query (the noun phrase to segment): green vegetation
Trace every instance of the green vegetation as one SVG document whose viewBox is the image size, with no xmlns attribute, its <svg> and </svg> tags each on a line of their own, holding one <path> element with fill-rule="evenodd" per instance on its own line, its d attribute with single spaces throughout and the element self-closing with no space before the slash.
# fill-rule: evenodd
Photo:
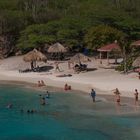
<svg viewBox="0 0 140 140">
<path fill-rule="evenodd" d="M 136 40 L 140 38 L 140 7 L 139 9 L 140 1 L 138 0 L 76 0 L 0 0 L 0 38 L 4 38 L 4 41 L 0 45 L 3 49 L 7 48 L 14 51 L 18 49 L 27 51 L 33 48 L 44 47 L 45 43 L 50 44 L 57 42 L 59 42 L 70 48 L 76 48 L 80 46 L 83 46 L 91 49 L 95 49 L 106 43 L 111 43 L 115 40 L 118 40 L 120 44 L 127 40 L 130 42 Z"/>
<path fill-rule="evenodd" d="M 97 49 L 101 47 L 102 45 L 114 42 L 116 40 L 121 44 L 125 45 L 123 43 L 126 37 L 126 35 L 122 32 L 114 28 L 104 25 L 98 25 L 100 26 L 93 27 L 89 29 L 89 30 L 85 36 L 85 42 L 89 48 L 92 48 L 96 50 Z"/>
<path fill-rule="evenodd" d="M 124 68 L 125 66 L 123 65 L 127 65 L 126 66 L 126 72 L 130 71 L 128 70 L 133 70 L 132 64 L 134 60 L 130 57 L 127 57 L 129 58 L 125 60 L 127 60 L 126 63 L 126 64 L 123 63 L 125 62 L 123 62 L 115 69 L 118 71 L 124 71 Z"/>
</svg>

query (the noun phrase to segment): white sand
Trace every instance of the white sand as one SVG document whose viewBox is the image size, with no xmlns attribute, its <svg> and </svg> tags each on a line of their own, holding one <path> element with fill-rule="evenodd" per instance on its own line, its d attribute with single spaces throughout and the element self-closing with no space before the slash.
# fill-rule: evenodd
<svg viewBox="0 0 140 140">
<path fill-rule="evenodd" d="M 68 67 L 66 62 L 60 64 L 60 68 L 64 71 L 62 72 L 57 72 L 53 69 L 47 72 L 35 73 L 37 72 L 25 73 L 19 73 L 18 70 L 21 69 L 25 69 L 30 67 L 30 64 L 23 61 L 21 56 L 19 57 L 13 57 L 3 60 L 0 61 L 0 80 L 11 81 L 21 81 L 26 82 L 37 83 L 38 80 L 43 80 L 47 84 L 46 85 L 58 87 L 63 88 L 65 83 L 66 83 L 72 86 L 72 89 L 77 90 L 81 90 L 89 93 L 89 92 L 91 88 L 95 88 L 102 91 L 105 91 L 104 94 L 112 94 L 112 90 L 118 87 L 122 94 L 122 96 L 133 97 L 135 97 L 133 93 L 135 88 L 137 88 L 140 92 L 140 81 L 138 78 L 136 73 L 132 73 L 127 75 L 121 74 L 120 73 L 115 71 L 115 70 L 99 68 L 99 66 L 98 61 L 93 60 L 92 62 L 88 63 L 88 67 L 93 68 L 97 68 L 97 70 L 84 73 L 77 74 L 73 74 L 73 70 L 68 70 Z M 72 77 L 56 77 L 56 75 L 63 74 L 69 74 L 67 73 L 72 73 Z M 50 65 L 48 64 L 43 64 L 42 62 L 38 64 L 42 66 L 45 65 Z M 51 64 L 55 62 L 49 62 Z"/>
</svg>

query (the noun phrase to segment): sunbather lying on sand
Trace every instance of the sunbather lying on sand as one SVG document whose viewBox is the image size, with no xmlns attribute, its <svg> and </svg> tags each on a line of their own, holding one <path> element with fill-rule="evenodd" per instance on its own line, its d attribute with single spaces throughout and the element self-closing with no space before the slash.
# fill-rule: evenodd
<svg viewBox="0 0 140 140">
<path fill-rule="evenodd" d="M 73 75 L 69 74 L 62 74 L 60 75 L 56 75 L 56 77 L 71 77 Z"/>
</svg>

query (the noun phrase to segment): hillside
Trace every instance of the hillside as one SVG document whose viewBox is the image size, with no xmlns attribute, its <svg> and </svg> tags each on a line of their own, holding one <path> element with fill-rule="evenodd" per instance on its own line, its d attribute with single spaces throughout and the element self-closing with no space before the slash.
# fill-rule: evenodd
<svg viewBox="0 0 140 140">
<path fill-rule="evenodd" d="M 104 24 L 110 26 L 119 30 L 126 34 L 130 40 L 136 40 L 140 38 L 140 8 L 139 10 L 140 1 L 138 0 L 77 0 L 43 0 L 0 0 L 0 26 L 1 42 L 0 46 L 5 49 L 10 51 L 12 46 L 13 50 L 17 47 L 26 49 L 36 47 L 34 46 L 41 47 L 46 43 L 51 44 L 57 41 L 61 42 L 67 45 L 72 47 L 80 45 L 84 45 L 84 37 L 87 32 L 91 27 Z M 40 31 L 42 30 L 42 32 L 34 34 L 35 30 Z M 4 52 L 10 54 L 11 52 L 8 51 Z M 52 32 L 51 37 L 49 32 Z M 43 32 L 44 30 L 45 28 L 46 32 Z M 25 43 L 23 42 L 28 41 Z M 40 36 L 40 38 L 37 37 Z"/>
</svg>

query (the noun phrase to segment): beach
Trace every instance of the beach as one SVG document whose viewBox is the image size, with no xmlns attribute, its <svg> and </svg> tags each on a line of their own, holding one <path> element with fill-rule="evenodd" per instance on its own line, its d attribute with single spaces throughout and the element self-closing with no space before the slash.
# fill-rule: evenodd
<svg viewBox="0 0 140 140">
<path fill-rule="evenodd" d="M 59 65 L 61 72 L 56 72 L 53 60 L 46 63 L 38 63 L 39 66 L 50 66 L 54 67 L 45 72 L 32 72 L 20 73 L 19 71 L 30 67 L 29 63 L 23 62 L 22 57 L 13 57 L 6 59 L 0 61 L 0 84 L 1 102 L 0 123 L 5 125 L 1 125 L 0 129 L 2 132 L 0 138 L 4 140 L 7 138 L 18 140 L 19 139 L 51 139 L 49 138 L 58 139 L 83 139 L 87 140 L 96 139 L 102 139 L 107 140 L 115 138 L 118 140 L 126 139 L 128 140 L 133 138 L 137 140 L 139 139 L 139 123 L 140 121 L 139 116 L 140 108 L 134 102 L 134 89 L 138 87 L 139 81 L 136 74 L 132 73 L 127 75 L 122 74 L 112 69 L 108 69 L 100 68 L 97 61 L 94 60 L 88 63 L 88 67 L 95 70 L 77 74 L 71 69 L 70 71 L 67 66 L 67 62 L 60 62 Z M 119 106 L 116 104 L 116 100 L 113 91 L 117 86 L 121 93 L 121 102 Z M 95 102 L 94 104 L 90 94 L 91 88 L 95 88 L 97 96 Z M 40 99 L 46 97 L 46 91 L 50 92 L 50 98 L 45 100 L 46 104 L 45 106 L 40 104 Z M 65 91 L 64 88 L 65 83 L 72 86 L 72 90 Z M 46 86 L 38 87 L 38 81 L 43 80 Z M 67 77 L 56 77 L 62 74 L 70 74 L 73 76 Z M 14 106 L 9 109 L 6 105 L 10 103 Z"/>
<path fill-rule="evenodd" d="M 22 56 L 14 56 L 16 57 L 12 57 L 2 60 L 0 60 L 0 80 L 3 81 L 13 81 L 26 82 L 36 84 L 39 80 L 43 80 L 47 86 L 51 86 L 61 88 L 63 89 L 65 84 L 66 83 L 70 85 L 71 85 L 72 89 L 75 90 L 79 90 L 88 93 L 90 92 L 91 88 L 94 88 L 101 92 L 99 92 L 99 93 L 107 95 L 113 95 L 112 90 L 116 88 L 120 89 L 121 95 L 121 96 L 128 97 L 134 97 L 134 90 L 136 89 L 140 90 L 139 83 L 140 81 L 137 76 L 137 73 L 123 74 L 113 69 L 107 69 L 100 67 L 99 62 L 99 61 L 94 59 L 90 62 L 88 62 L 88 67 L 92 69 L 92 68 L 95 69 L 87 72 L 76 74 L 75 74 L 71 68 L 69 71 L 67 62 L 61 62 L 59 65 L 61 72 L 56 72 L 55 69 L 54 65 L 54 61 L 48 61 L 47 63 L 39 62 L 38 65 L 41 66 L 50 66 L 50 64 L 53 68 L 45 72 L 35 72 L 19 73 L 19 69 L 23 70 L 24 69 L 30 68 L 30 63 L 25 63 L 22 58 Z M 57 77 L 57 76 L 62 74 L 72 74 L 72 76 L 70 77 Z"/>
</svg>

